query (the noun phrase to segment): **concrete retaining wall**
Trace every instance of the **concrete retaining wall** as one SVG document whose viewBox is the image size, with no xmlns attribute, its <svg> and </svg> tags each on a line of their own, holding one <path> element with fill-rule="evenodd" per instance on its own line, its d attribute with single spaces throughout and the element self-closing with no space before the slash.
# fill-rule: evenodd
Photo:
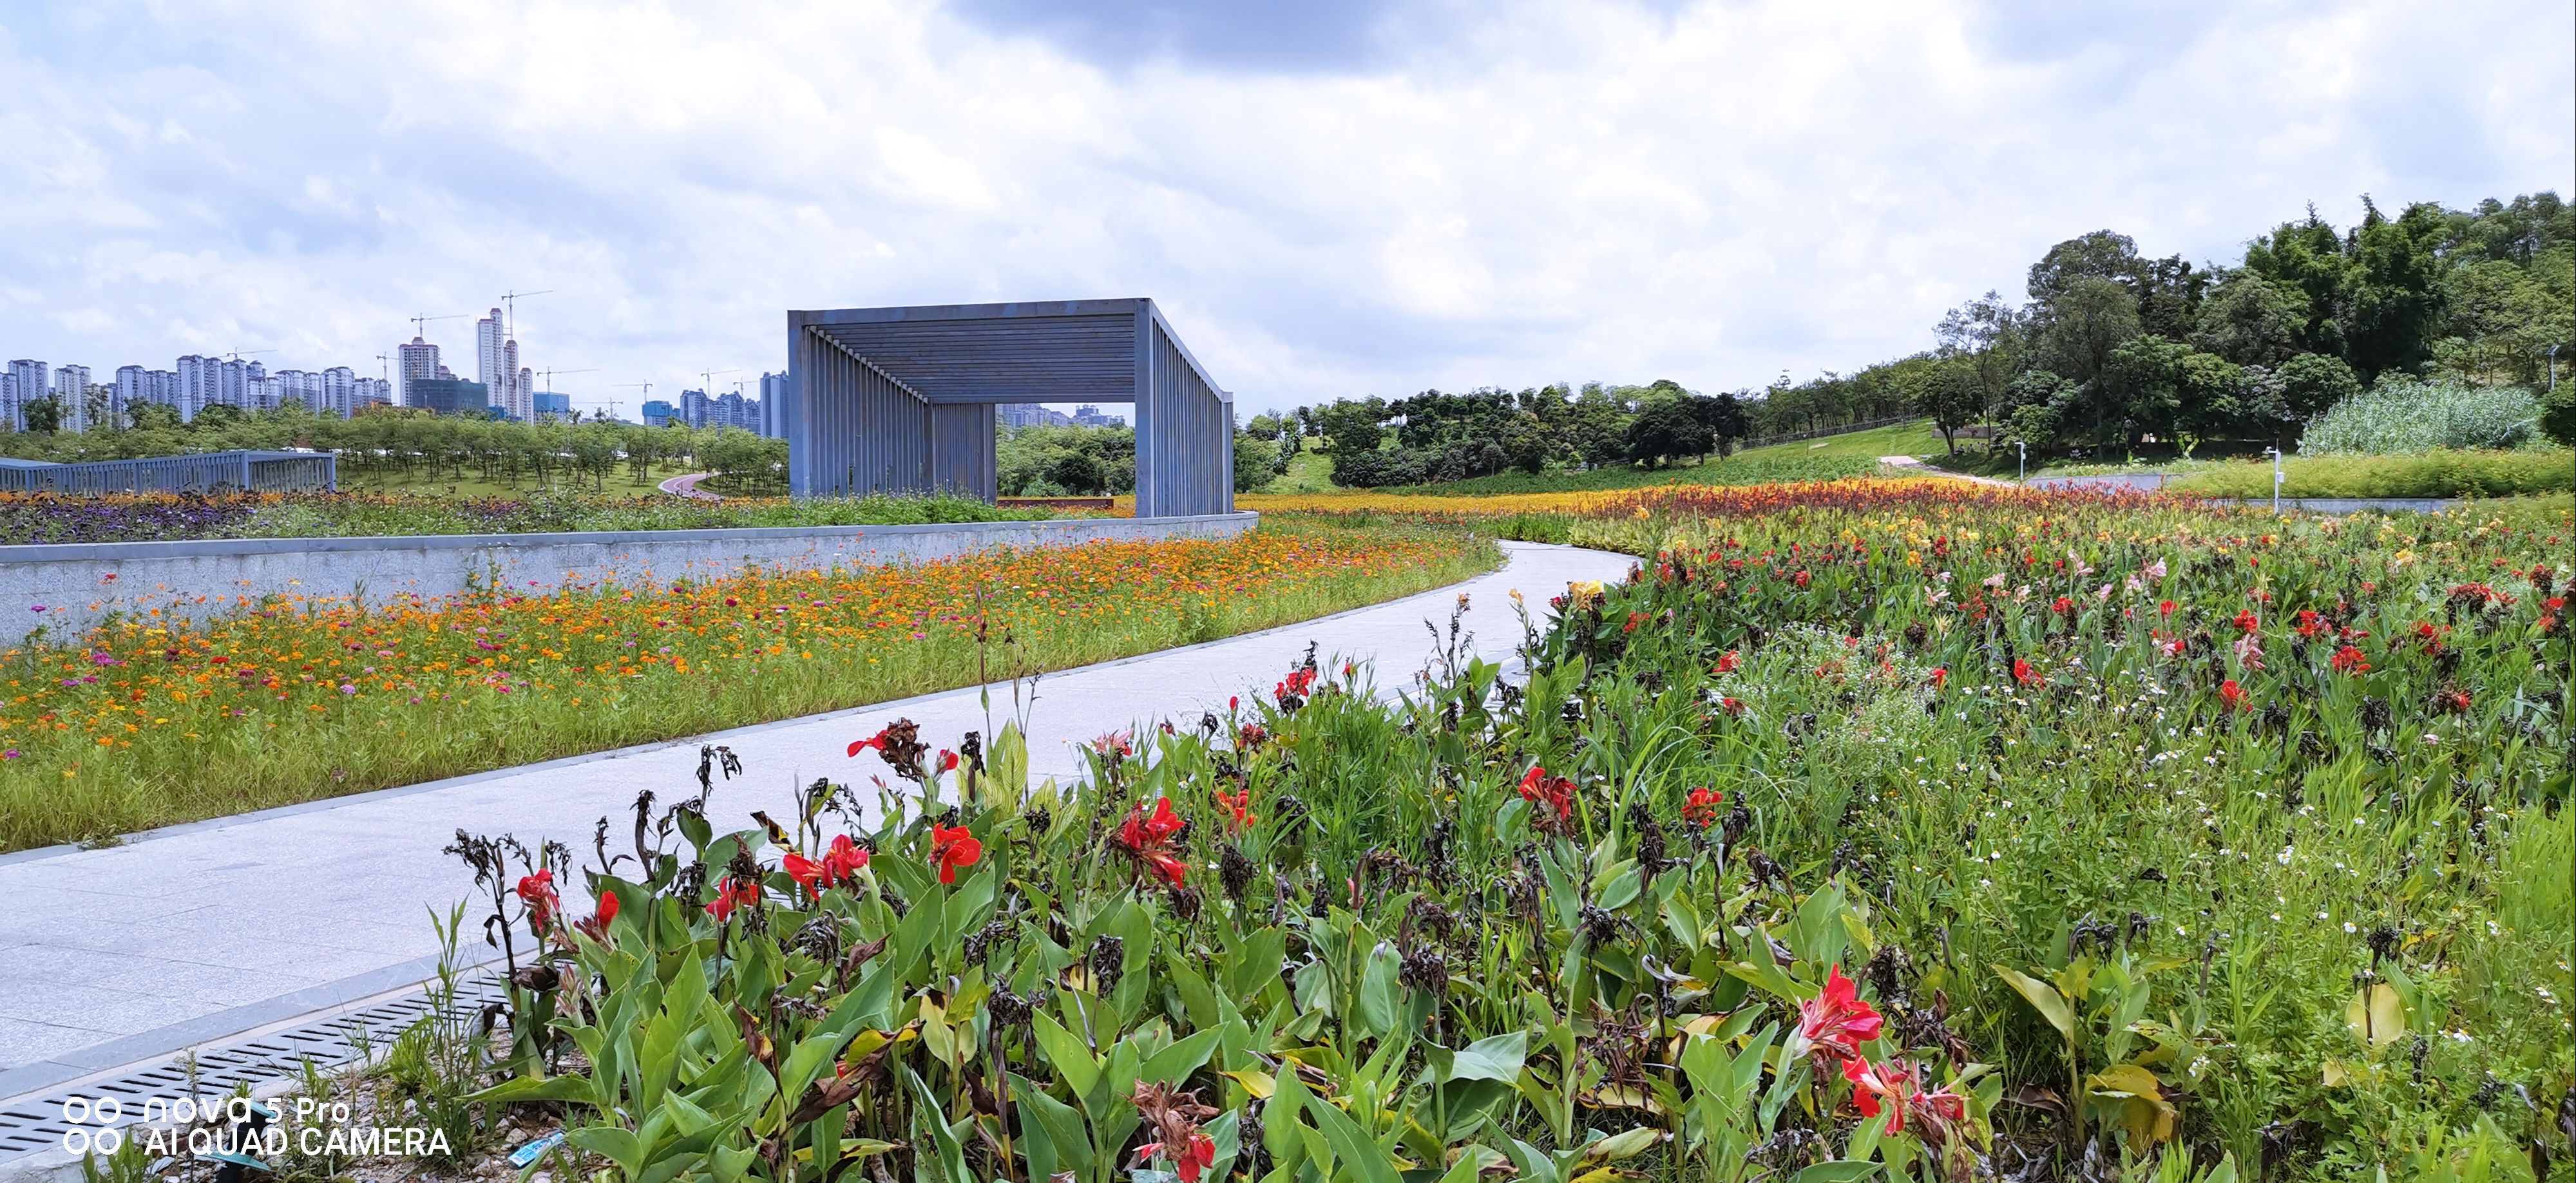
<svg viewBox="0 0 2576 1183">
<path fill-rule="evenodd" d="M 755 569 L 809 570 L 935 561 L 999 547 L 1065 546 L 1094 541 L 1236 536 L 1257 523 L 1257 513 L 1241 512 L 1205 516 L 916 525 L 103 543 L 0 547 L 0 622 L 0 637 L 43 625 L 59 639 L 112 613 L 161 609 L 163 617 L 200 618 L 248 608 L 271 596 L 388 601 L 408 598 L 437 599 L 491 589 L 548 591 L 570 585 L 647 585 L 685 578 L 707 579 Z"/>
</svg>

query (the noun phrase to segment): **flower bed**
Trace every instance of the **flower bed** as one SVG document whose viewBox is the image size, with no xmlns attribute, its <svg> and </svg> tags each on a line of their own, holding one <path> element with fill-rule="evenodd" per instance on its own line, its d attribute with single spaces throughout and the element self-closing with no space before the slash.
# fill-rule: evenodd
<svg viewBox="0 0 2576 1183">
<path fill-rule="evenodd" d="M 613 1177 L 1124 1179 L 1136 1167 L 1194 1180 L 1759 1179 L 2513 1179 L 2570 1154 L 2556 1120 L 2576 1071 L 2565 941 L 2576 834 L 2568 761 L 2565 518 L 2267 519 L 2169 502 L 1952 490 L 1940 496 L 1820 489 L 1753 494 L 1754 513 L 1596 521 L 1646 545 L 1633 583 L 1571 587 L 1531 629 L 1526 682 L 1462 659 L 1392 706 L 1363 693 L 1358 670 L 1301 667 L 1239 713 L 1098 743 L 1087 784 L 1032 789 L 1015 739 L 954 752 L 900 724 L 852 740 L 853 780 L 892 768 L 898 788 L 870 807 L 834 783 L 747 827 L 721 785 L 639 813 L 582 854 L 550 845 L 478 862 L 513 960 L 517 1018 L 480 1052 L 508 1081 L 479 1096 L 488 1117 L 530 1102 L 564 1106 L 568 1170 Z"/>
<path fill-rule="evenodd" d="M 288 600 L 198 625 L 133 616 L 65 644 L 7 650 L 0 743 L 0 849 L 15 849 L 489 769 L 917 694 L 993 677 L 1055 669 L 1291 622 L 1452 582 L 1492 565 L 1492 547 L 1458 530 L 1388 525 L 1368 530 L 1302 528 L 1282 521 L 1234 539 L 1087 544 L 885 569 L 752 575 L 656 586 L 490 595 L 443 603 Z"/>
</svg>

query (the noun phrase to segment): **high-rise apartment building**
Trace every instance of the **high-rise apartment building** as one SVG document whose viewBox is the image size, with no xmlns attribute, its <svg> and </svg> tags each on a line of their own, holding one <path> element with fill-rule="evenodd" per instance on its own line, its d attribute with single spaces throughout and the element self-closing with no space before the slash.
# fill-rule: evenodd
<svg viewBox="0 0 2576 1183">
<path fill-rule="evenodd" d="M 789 376 L 786 372 L 771 373 L 763 372 L 760 382 L 760 401 L 759 434 L 769 438 L 786 438 L 786 427 L 783 418 L 788 404 Z"/>
<path fill-rule="evenodd" d="M 397 374 L 394 391 L 396 405 L 405 406 L 417 405 L 410 392 L 410 384 L 415 381 L 438 379 L 446 368 L 440 361 L 439 347 L 416 335 L 411 342 L 397 347 Z"/>
<path fill-rule="evenodd" d="M 491 405 L 512 418 L 523 420 L 533 417 L 533 409 L 526 396 L 532 391 L 531 374 L 519 364 L 518 345 L 508 334 L 508 326 L 500 309 L 494 308 L 477 326 L 478 380 L 490 391 Z"/>
<path fill-rule="evenodd" d="M 78 431 L 86 429 L 90 423 L 90 412 L 95 409 L 90 404 L 90 370 L 88 366 L 68 364 L 54 369 L 52 392 L 62 409 L 60 424 L 62 430 Z"/>
<path fill-rule="evenodd" d="M 13 430 L 26 430 L 25 412 L 27 405 L 51 394 L 50 374 L 47 366 L 40 360 L 20 359 L 9 362 L 7 377 L 10 381 L 6 397 L 6 414 Z"/>
</svg>

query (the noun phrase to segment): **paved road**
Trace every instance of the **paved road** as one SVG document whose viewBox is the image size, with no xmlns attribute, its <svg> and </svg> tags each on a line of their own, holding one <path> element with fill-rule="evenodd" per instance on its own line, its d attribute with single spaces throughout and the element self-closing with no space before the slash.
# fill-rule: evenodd
<svg viewBox="0 0 2576 1183">
<path fill-rule="evenodd" d="M 470 874 L 440 851 L 457 829 L 561 840 L 584 851 L 598 816 L 624 816 L 640 788 L 668 796 L 692 788 L 699 742 L 724 742 L 743 756 L 747 776 L 720 788 L 712 804 L 717 819 L 741 821 L 752 808 L 780 809 L 798 784 L 823 775 L 858 783 L 884 770 L 871 754 L 848 760 L 845 745 L 901 715 L 921 723 L 925 741 L 953 748 L 964 731 L 987 726 L 974 688 L 877 706 L 176 828 L 102 851 L 53 848 L 0 859 L 0 1051 L 1 1098 L 419 981 L 437 952 L 425 907 L 444 909 L 471 890 Z M 1144 720 L 1223 709 L 1227 696 L 1268 689 L 1314 640 L 1325 654 L 1375 660 L 1380 683 L 1400 687 L 1433 651 L 1425 620 L 1446 618 L 1457 592 L 1469 593 L 1475 649 L 1489 660 L 1507 660 L 1520 635 L 1506 593 L 1518 588 L 1538 607 L 1570 581 L 1624 578 L 1629 557 L 1566 547 L 1505 543 L 1507 566 L 1466 584 L 1280 629 L 1058 673 L 1041 681 L 1031 723 L 1033 775 L 1073 776 L 1083 768 L 1073 745 Z"/>
</svg>

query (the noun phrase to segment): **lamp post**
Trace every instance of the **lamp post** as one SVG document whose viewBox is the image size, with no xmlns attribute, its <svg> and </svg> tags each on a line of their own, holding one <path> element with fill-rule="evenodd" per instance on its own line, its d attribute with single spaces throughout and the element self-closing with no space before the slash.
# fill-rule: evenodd
<svg viewBox="0 0 2576 1183">
<path fill-rule="evenodd" d="M 2273 466 L 2272 497 L 2272 510 L 2277 516 L 2280 511 L 2280 490 L 2286 479 L 2281 467 L 2282 459 L 2280 450 L 2276 447 L 2267 447 L 2264 452 L 2271 457 Z"/>
<path fill-rule="evenodd" d="M 2026 441 L 2016 441 L 2017 451 L 2017 482 L 2026 483 Z"/>
</svg>

